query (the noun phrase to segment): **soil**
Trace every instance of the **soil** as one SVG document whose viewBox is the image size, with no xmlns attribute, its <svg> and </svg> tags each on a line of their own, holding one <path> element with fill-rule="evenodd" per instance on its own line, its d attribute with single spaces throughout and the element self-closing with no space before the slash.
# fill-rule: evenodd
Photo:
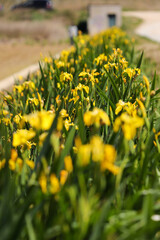
<svg viewBox="0 0 160 240">
<path fill-rule="evenodd" d="M 14 73 L 19 71 L 24 68 L 28 67 L 30 65 L 38 62 L 40 58 L 40 54 L 41 52 L 43 56 L 53 55 L 52 56 L 58 53 L 69 46 L 68 45 L 67 43 L 55 43 L 51 44 L 51 43 L 44 45 L 44 46 L 38 43 L 38 44 L 29 45 L 27 44 L 23 41 L 14 41 L 8 40 L 4 42 L 0 42 L 0 79 L 6 78 Z"/>
</svg>

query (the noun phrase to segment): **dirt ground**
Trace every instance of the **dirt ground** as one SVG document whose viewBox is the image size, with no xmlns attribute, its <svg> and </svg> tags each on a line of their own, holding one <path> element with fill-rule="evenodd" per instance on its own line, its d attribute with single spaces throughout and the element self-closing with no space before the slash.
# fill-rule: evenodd
<svg viewBox="0 0 160 240">
<path fill-rule="evenodd" d="M 44 54 L 43 55 L 43 56 L 47 56 L 51 54 L 52 56 L 58 53 L 69 46 L 68 45 L 67 43 L 56 43 L 43 45 L 39 44 L 29 45 L 27 44 L 23 41 L 19 42 L 15 42 L 12 40 L 13 41 L 1 42 L 0 43 L 0 79 L 6 78 L 14 73 L 19 71 L 24 68 L 28 67 L 30 65 L 38 62 L 40 58 L 40 53 Z"/>
<path fill-rule="evenodd" d="M 68 47 L 69 46 L 67 29 L 61 18 L 56 21 L 51 20 L 49 21 L 45 21 L 39 22 L 37 21 L 33 22 L 29 21 L 25 21 L 19 22 L 21 21 L 12 22 L 4 20 L 0 20 L 0 80 L 7 77 L 16 72 L 32 64 L 37 63 L 40 58 L 40 54 L 41 52 L 44 56 L 53 55 Z"/>
</svg>

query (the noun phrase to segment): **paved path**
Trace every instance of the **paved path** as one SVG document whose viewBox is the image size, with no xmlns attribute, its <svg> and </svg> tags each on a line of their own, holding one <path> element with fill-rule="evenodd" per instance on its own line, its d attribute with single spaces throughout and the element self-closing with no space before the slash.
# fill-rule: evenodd
<svg viewBox="0 0 160 240">
<path fill-rule="evenodd" d="M 9 77 L 6 78 L 1 81 L 0 82 L 0 91 L 4 90 L 8 90 L 12 85 L 14 85 L 16 79 L 19 79 L 20 75 L 21 76 L 24 78 L 26 78 L 28 75 L 29 74 L 37 71 L 39 67 L 39 65 L 37 64 L 30 66 L 14 74 Z"/>
<path fill-rule="evenodd" d="M 125 11 L 127 12 L 123 12 L 123 16 L 130 16 L 140 18 L 143 20 L 143 23 L 138 26 L 135 31 L 138 34 L 142 36 L 144 36 L 151 39 L 152 40 L 157 41 L 155 42 L 160 42 L 160 11 Z"/>
</svg>

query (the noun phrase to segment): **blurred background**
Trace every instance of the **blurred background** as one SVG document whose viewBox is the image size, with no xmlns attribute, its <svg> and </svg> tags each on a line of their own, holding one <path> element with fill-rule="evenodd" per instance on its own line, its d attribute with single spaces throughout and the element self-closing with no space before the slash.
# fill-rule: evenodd
<svg viewBox="0 0 160 240">
<path fill-rule="evenodd" d="M 44 55 L 54 54 L 66 48 L 70 45 L 68 26 L 75 25 L 81 30 L 87 33 L 86 23 L 88 18 L 88 8 L 89 4 L 101 3 L 118 4 L 121 6 L 123 11 L 156 10 L 160 10 L 160 0 L 154 0 L 105 0 L 101 1 L 95 0 L 38 0 L 0 0 L 0 74 L 0 80 L 32 64 L 37 63 L 40 58 L 40 53 Z M 141 21 L 140 19 L 132 17 L 133 18 L 122 17 L 122 26 L 125 31 L 131 32 Z"/>
</svg>

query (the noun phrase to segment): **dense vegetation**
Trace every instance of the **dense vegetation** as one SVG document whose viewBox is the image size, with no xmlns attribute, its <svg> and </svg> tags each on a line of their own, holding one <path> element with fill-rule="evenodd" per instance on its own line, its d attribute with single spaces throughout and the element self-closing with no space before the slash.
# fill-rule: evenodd
<svg viewBox="0 0 160 240">
<path fill-rule="evenodd" d="M 159 120 L 160 116 L 158 90 L 155 90 L 156 74 L 152 80 L 141 68 L 143 54 L 137 56 L 134 50 L 134 40 L 130 40 L 122 30 L 113 28 L 93 37 L 80 35 L 75 41 L 75 47 L 61 53 L 60 58 L 41 58 L 40 69 L 37 73 L 14 85 L 12 93 L 2 93 L 2 99 L 0 107 L 0 175 L 0 235 L 2 240 L 25 239 L 33 240 L 56 239 L 71 240 L 136 239 L 159 239 L 160 203 L 160 167 Z"/>
</svg>

